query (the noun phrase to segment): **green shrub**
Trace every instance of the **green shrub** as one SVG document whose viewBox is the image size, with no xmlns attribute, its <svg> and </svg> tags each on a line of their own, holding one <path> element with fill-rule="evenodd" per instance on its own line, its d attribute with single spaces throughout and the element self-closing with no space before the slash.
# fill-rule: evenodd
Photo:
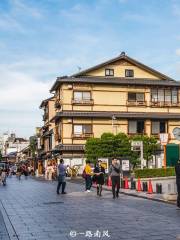
<svg viewBox="0 0 180 240">
<path fill-rule="evenodd" d="M 161 177 L 171 176 L 175 176 L 175 169 L 173 168 L 165 168 L 167 169 L 162 168 L 159 168 L 155 169 L 136 169 L 135 172 L 135 177 L 138 178 L 138 177 L 142 178 L 146 178 Z"/>
</svg>

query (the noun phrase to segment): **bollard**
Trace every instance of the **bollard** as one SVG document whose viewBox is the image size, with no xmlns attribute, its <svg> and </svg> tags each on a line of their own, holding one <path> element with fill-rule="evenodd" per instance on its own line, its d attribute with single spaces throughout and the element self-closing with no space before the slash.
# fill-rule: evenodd
<svg viewBox="0 0 180 240">
<path fill-rule="evenodd" d="M 162 184 L 158 184 L 157 182 L 156 187 L 156 193 L 158 194 L 162 194 Z"/>
<path fill-rule="evenodd" d="M 136 182 L 135 181 L 131 181 L 131 190 L 135 190 L 136 188 Z"/>
<path fill-rule="evenodd" d="M 143 183 L 143 192 L 147 192 L 148 190 L 148 186 L 147 182 L 143 182 L 142 185 Z"/>
</svg>

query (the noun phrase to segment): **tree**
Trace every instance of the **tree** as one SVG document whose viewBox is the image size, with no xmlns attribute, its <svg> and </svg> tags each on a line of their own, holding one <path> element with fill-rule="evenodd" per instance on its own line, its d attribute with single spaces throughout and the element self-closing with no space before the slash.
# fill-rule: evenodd
<svg viewBox="0 0 180 240">
<path fill-rule="evenodd" d="M 140 161 L 139 157 L 138 152 L 132 151 L 131 146 L 131 141 L 143 141 L 143 152 L 144 158 L 147 162 L 147 165 L 150 160 L 151 160 L 153 155 L 158 147 L 157 141 L 154 137 L 150 137 L 141 135 L 130 137 L 127 135 L 123 133 L 118 133 L 120 134 L 115 135 L 111 133 L 105 133 L 99 138 L 91 138 L 87 140 L 85 147 L 85 154 L 87 159 L 93 162 L 97 161 L 98 158 L 114 158 L 112 157 L 121 158 L 125 158 L 129 159 L 131 164 L 133 168 L 137 166 L 138 165 Z"/>
<path fill-rule="evenodd" d="M 35 157 L 36 149 L 37 141 L 36 143 L 36 138 L 35 137 L 31 137 L 30 140 L 30 148 L 31 154 L 33 158 Z"/>
<path fill-rule="evenodd" d="M 86 142 L 85 149 L 85 153 L 87 160 L 94 162 L 97 161 L 98 157 L 100 157 L 100 148 L 101 150 L 100 143 L 100 139 L 96 138 L 89 138 Z"/>
<path fill-rule="evenodd" d="M 119 158 L 123 157 L 128 158 L 131 160 L 131 154 L 132 156 L 131 149 L 131 144 L 129 139 L 127 135 L 123 133 L 118 133 L 120 134 L 115 135 L 111 133 L 106 133 L 102 134 L 101 138 L 92 138 L 88 139 L 85 146 L 85 150 L 86 158 L 89 160 L 95 161 L 99 158 L 111 158 L 115 157 Z"/>
</svg>

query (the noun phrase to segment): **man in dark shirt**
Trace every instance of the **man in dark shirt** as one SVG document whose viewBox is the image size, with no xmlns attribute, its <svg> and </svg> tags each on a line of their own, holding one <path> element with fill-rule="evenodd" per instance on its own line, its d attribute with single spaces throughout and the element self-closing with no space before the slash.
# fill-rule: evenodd
<svg viewBox="0 0 180 240">
<path fill-rule="evenodd" d="M 176 177 L 177 190 L 178 194 L 177 199 L 177 206 L 180 210 L 180 160 L 179 160 L 176 165 L 175 167 Z"/>
<path fill-rule="evenodd" d="M 61 158 L 60 163 L 58 166 L 58 183 L 57 190 L 57 194 L 59 194 L 59 191 L 62 184 L 62 194 L 66 194 L 65 190 L 66 184 L 66 179 L 65 181 L 66 176 L 66 172 L 67 168 L 64 164 L 63 158 L 62 160 Z"/>
</svg>

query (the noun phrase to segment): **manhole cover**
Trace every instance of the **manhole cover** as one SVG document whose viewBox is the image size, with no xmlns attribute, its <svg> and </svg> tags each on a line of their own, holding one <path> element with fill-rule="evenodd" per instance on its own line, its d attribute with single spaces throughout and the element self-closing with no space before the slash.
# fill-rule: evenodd
<svg viewBox="0 0 180 240">
<path fill-rule="evenodd" d="M 57 204 L 63 204 L 65 202 L 46 202 L 42 204 L 48 205 Z"/>
</svg>

